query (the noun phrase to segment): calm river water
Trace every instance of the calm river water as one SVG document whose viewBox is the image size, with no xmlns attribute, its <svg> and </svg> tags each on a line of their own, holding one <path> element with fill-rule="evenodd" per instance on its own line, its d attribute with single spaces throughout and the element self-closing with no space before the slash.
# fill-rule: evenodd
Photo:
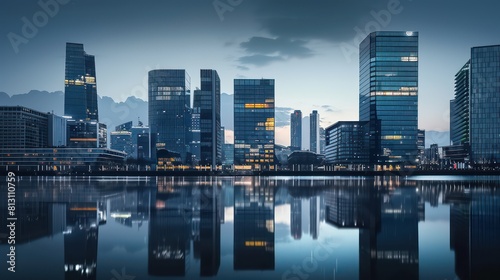
<svg viewBox="0 0 500 280">
<path fill-rule="evenodd" d="M 278 279 L 302 280 L 309 279 L 500 279 L 500 177 L 456 177 L 434 176 L 430 177 L 188 177 L 18 177 L 15 194 L 15 272 L 8 271 L 11 248 L 8 242 L 13 233 L 8 227 L 7 180 L 3 176 L 0 196 L 0 256 L 1 264 L 0 279 L 96 279 L 119 280 L 164 279 Z"/>
</svg>

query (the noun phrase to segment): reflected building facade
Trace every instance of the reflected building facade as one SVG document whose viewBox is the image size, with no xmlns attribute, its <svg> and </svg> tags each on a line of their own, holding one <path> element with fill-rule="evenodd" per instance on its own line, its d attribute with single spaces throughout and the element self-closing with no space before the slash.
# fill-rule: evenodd
<svg viewBox="0 0 500 280">
<path fill-rule="evenodd" d="M 421 203 L 414 187 L 400 186 L 398 189 L 384 193 L 379 193 L 380 197 L 374 202 L 379 204 L 380 212 L 374 213 L 380 217 L 380 224 L 370 222 L 367 228 L 360 229 L 359 236 L 360 279 L 419 279 L 419 241 L 418 226 L 419 218 L 424 216 L 418 212 L 424 209 L 419 203 Z"/>
<path fill-rule="evenodd" d="M 87 202 L 89 203 L 69 203 L 66 210 L 66 221 L 67 229 L 64 233 L 64 263 L 65 279 L 69 280 L 82 279 L 96 279 L 98 239 L 98 210 L 97 203 Z"/>
<path fill-rule="evenodd" d="M 500 241 L 498 237 L 500 236 L 500 197 L 491 190 L 485 189 L 476 189 L 466 193 L 452 194 L 448 196 L 447 200 L 450 204 L 450 248 L 455 252 L 455 272 L 458 277 L 463 280 L 474 279 L 495 279 L 500 273 L 500 256 L 497 254 L 500 249 Z"/>
<path fill-rule="evenodd" d="M 234 270 L 275 270 L 275 243 L 274 220 L 274 186 L 268 186 L 266 181 L 259 182 L 257 178 L 253 176 L 253 186 L 242 186 L 235 185 L 234 190 Z"/>
</svg>

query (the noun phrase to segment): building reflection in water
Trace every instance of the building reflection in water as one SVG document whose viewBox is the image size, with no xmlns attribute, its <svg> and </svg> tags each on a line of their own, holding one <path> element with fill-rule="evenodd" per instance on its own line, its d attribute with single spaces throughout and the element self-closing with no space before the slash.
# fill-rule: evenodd
<svg viewBox="0 0 500 280">
<path fill-rule="evenodd" d="M 149 232 L 148 257 L 148 274 L 155 276 L 184 276 L 189 266 L 189 258 L 186 256 L 190 254 L 190 238 L 192 214 L 191 204 L 192 200 L 190 189 L 182 187 L 182 182 L 176 179 L 163 177 L 165 178 L 158 178 L 157 184 L 156 203 L 152 206 Z"/>
<path fill-rule="evenodd" d="M 200 234 L 200 275 L 203 276 L 213 276 L 217 275 L 220 265 L 220 245 L 221 223 L 222 219 L 221 214 L 221 208 L 220 191 L 215 180 L 212 184 L 200 187 L 200 211 L 200 224 L 199 228 Z"/>
<path fill-rule="evenodd" d="M 234 192 L 234 270 L 274 270 L 275 266 L 275 240 L 274 223 L 275 191 L 274 182 L 269 180 L 261 180 L 257 177 L 249 177 L 235 183 Z"/>
<path fill-rule="evenodd" d="M 419 217 L 425 216 L 419 212 L 424 210 L 414 184 L 403 182 L 395 178 L 388 178 L 382 179 L 353 181 L 349 180 L 339 180 L 335 182 L 335 186 L 325 191 L 326 222 L 338 228 L 359 228 L 359 271 L 360 279 L 419 279 L 418 225 Z"/>
<path fill-rule="evenodd" d="M 65 279 L 96 279 L 97 257 L 98 235 L 98 211 L 97 202 L 78 202 L 76 203 L 69 203 L 66 208 L 66 223 L 67 227 L 64 233 L 64 261 Z"/>
<path fill-rule="evenodd" d="M 449 193 L 446 197 L 446 202 L 450 204 L 450 247 L 455 253 L 455 272 L 458 277 L 463 280 L 472 279 L 497 279 L 500 274 L 500 256 L 498 253 L 500 250 L 500 197 L 491 189 L 470 189 L 462 184 L 462 186 L 458 186 L 461 191 Z"/>
</svg>

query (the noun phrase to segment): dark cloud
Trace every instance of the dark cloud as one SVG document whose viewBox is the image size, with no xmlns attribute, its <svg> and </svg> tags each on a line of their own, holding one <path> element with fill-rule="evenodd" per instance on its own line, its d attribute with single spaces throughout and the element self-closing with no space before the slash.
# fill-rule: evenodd
<svg viewBox="0 0 500 280">
<path fill-rule="evenodd" d="M 273 62 L 281 61 L 285 60 L 280 56 L 273 56 L 256 54 L 254 55 L 244 56 L 238 59 L 239 62 L 243 64 L 247 64 L 257 66 L 264 66 L 269 64 Z"/>
<path fill-rule="evenodd" d="M 274 36 L 295 39 L 316 39 L 332 41 L 337 41 L 347 40 L 355 36 L 354 28 L 357 26 L 364 28 L 365 23 L 372 19 L 371 10 L 378 11 L 387 6 L 387 1 L 357 0 L 358 1 L 346 0 L 314 0 L 310 1 L 294 0 L 277 0 L 273 1 L 259 0 L 254 2 L 256 6 L 255 15 L 260 21 L 262 28 Z"/>
<path fill-rule="evenodd" d="M 313 54 L 312 50 L 304 46 L 307 42 L 303 40 L 293 40 L 280 37 L 275 39 L 271 38 L 259 37 L 253 37 L 239 45 L 248 53 L 268 55 L 275 54 L 279 54 L 283 56 L 290 57 L 296 57 L 303 58 L 312 56 Z"/>
<path fill-rule="evenodd" d="M 313 51 L 305 46 L 306 41 L 300 40 L 295 40 L 283 38 L 279 38 L 251 37 L 248 41 L 240 43 L 240 46 L 249 56 L 240 57 L 239 62 L 245 64 L 249 64 L 257 66 L 263 66 L 274 62 L 287 60 L 291 58 L 306 58 L 313 55 Z"/>
<path fill-rule="evenodd" d="M 248 67 L 239 65 L 238 67 L 237 65 L 237 69 L 245 71 L 248 71 L 250 69 Z"/>
</svg>

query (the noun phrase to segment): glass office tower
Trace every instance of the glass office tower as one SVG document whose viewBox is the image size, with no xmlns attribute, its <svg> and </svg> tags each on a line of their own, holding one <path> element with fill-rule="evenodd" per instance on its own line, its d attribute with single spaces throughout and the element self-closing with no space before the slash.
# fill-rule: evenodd
<svg viewBox="0 0 500 280">
<path fill-rule="evenodd" d="M 369 148 L 370 164 L 378 168 L 396 168 L 411 165 L 415 162 L 417 153 L 418 105 L 418 32 L 373 32 L 364 39 L 360 46 L 359 91 L 360 91 L 359 116 L 359 121 L 370 121 L 370 141 Z"/>
<path fill-rule="evenodd" d="M 475 47 L 471 49 L 470 74 L 470 131 L 471 159 L 474 163 L 491 164 L 497 164 L 500 159 L 500 123 L 498 120 L 500 116 L 500 45 L 492 46 Z"/>
<path fill-rule="evenodd" d="M 188 138 L 189 128 L 191 120 L 189 116 L 190 112 L 190 75 L 184 70 L 153 70 L 149 72 L 148 95 L 148 113 L 151 132 L 156 138 L 156 149 L 165 149 L 171 152 L 175 152 L 180 154 L 183 160 L 186 160 L 187 145 L 189 145 Z"/>
<path fill-rule="evenodd" d="M 470 67 L 470 61 L 468 61 L 455 76 L 455 98 L 450 103 L 450 136 L 452 145 L 463 145 L 469 143 L 469 107 L 470 89 L 469 85 Z"/>
<path fill-rule="evenodd" d="M 295 110 L 291 115 L 291 149 L 294 150 L 301 150 L 302 138 L 302 112 L 299 110 Z"/>
<path fill-rule="evenodd" d="M 234 79 L 234 161 L 235 169 L 246 170 L 275 170 L 274 155 L 275 123 L 275 83 L 274 79 Z"/>
<path fill-rule="evenodd" d="M 320 147 L 319 126 L 319 115 L 317 111 L 318 110 L 313 110 L 311 114 L 310 115 L 310 151 L 316 153 L 320 153 Z"/>
<path fill-rule="evenodd" d="M 197 95 L 195 98 L 196 104 L 199 109 L 200 135 L 200 165 L 210 165 L 214 171 L 218 165 L 222 164 L 222 146 L 223 142 L 221 130 L 220 103 L 221 103 L 220 84 L 220 79 L 216 70 L 200 70 L 201 89 L 196 91 Z"/>
<path fill-rule="evenodd" d="M 96 84 L 96 80 L 95 59 L 93 55 L 86 54 L 84 50 L 83 44 L 71 43 L 66 43 L 65 81 L 64 115 L 71 116 L 74 120 L 93 121 L 98 121 L 97 89 Z"/>
</svg>

